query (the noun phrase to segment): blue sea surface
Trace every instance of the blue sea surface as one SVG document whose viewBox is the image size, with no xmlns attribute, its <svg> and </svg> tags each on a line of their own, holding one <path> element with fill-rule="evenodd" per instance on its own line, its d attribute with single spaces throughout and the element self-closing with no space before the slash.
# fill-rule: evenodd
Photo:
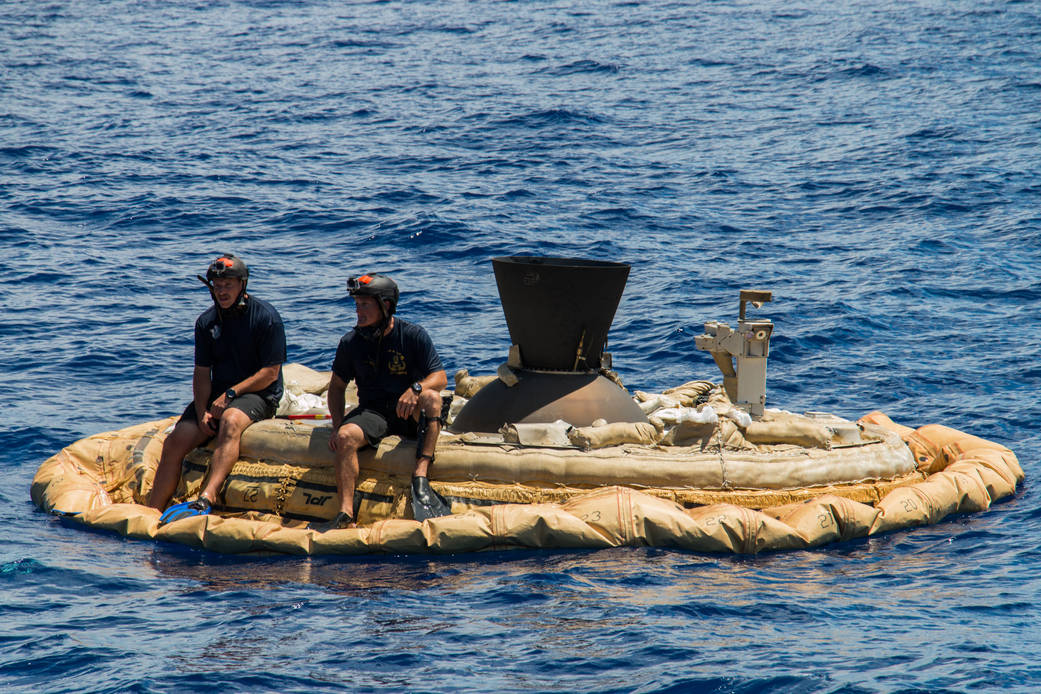
<svg viewBox="0 0 1041 694">
<path fill-rule="evenodd" d="M 1036 483 L 1041 445 L 1041 3 L 1036 1 L 704 2 L 222 0 L 54 2 L 8 0 L 0 4 L 0 472 L 0 690 L 7 692 L 343 691 L 738 692 L 1041 692 L 1041 511 Z M 84 530 L 34 509 L 27 490 L 40 462 L 80 437 L 178 413 L 191 396 L 192 324 L 210 299 L 195 277 L 217 253 L 230 251 L 250 262 L 252 292 L 276 305 L 286 321 L 290 360 L 327 370 L 338 338 L 354 322 L 344 280 L 364 270 L 389 272 L 403 287 L 400 314 L 429 330 L 450 372 L 491 373 L 505 358 L 509 342 L 489 261 L 500 254 L 555 255 L 628 262 L 633 268 L 609 338 L 615 366 L 629 387 L 651 391 L 719 374 L 693 341 L 707 319 L 735 321 L 740 288 L 770 288 L 775 300 L 755 313 L 775 320 L 767 405 L 857 417 L 878 408 L 906 425 L 945 424 L 1014 448 L 1028 477 L 1017 495 L 984 513 L 809 551 L 733 556 L 639 547 L 590 552 L 519 550 L 456 556 L 234 557 Z"/>
</svg>

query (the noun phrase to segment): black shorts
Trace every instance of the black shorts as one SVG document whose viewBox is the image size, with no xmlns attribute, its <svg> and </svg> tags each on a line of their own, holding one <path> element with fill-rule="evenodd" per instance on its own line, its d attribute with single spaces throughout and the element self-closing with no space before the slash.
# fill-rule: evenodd
<svg viewBox="0 0 1041 694">
<path fill-rule="evenodd" d="M 384 437 L 392 434 L 408 439 L 415 439 L 418 433 L 417 429 L 418 423 L 414 418 L 405 420 L 395 416 L 387 417 L 379 410 L 364 408 L 359 406 L 347 413 L 341 425 L 348 423 L 353 423 L 361 428 L 368 444 L 376 448 Z"/>
<path fill-rule="evenodd" d="M 236 397 L 227 407 L 241 410 L 255 422 L 273 417 L 278 407 L 254 393 L 246 393 Z M 193 400 L 185 409 L 179 421 L 188 421 L 198 423 L 196 408 Z"/>
</svg>

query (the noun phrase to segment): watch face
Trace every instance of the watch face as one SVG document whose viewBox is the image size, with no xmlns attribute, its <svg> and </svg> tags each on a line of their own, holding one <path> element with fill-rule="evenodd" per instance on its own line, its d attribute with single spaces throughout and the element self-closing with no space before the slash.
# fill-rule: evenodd
<svg viewBox="0 0 1041 694">
<path fill-rule="evenodd" d="M 414 392 L 418 394 L 422 392 L 422 386 L 418 383 L 414 383 L 411 387 Z"/>
</svg>

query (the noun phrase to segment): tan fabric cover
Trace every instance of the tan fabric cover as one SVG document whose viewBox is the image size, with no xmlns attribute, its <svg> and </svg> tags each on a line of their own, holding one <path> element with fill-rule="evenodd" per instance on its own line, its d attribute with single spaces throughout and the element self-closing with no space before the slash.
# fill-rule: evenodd
<svg viewBox="0 0 1041 694">
<path fill-rule="evenodd" d="M 657 439 L 657 431 L 653 425 L 645 422 L 616 422 L 600 426 L 580 427 L 572 429 L 568 435 L 571 443 L 585 450 L 602 448 L 627 444 L 640 444 L 649 445 L 654 443 Z"/>
<path fill-rule="evenodd" d="M 697 446 L 701 448 L 706 448 L 712 444 L 717 432 L 717 424 L 683 421 L 670 428 L 661 439 L 661 444 L 669 446 Z"/>
<path fill-rule="evenodd" d="M 419 523 L 408 518 L 408 486 L 415 446 L 390 439 L 364 458 L 359 490 L 376 500 L 363 505 L 362 527 L 321 533 L 306 529 L 303 520 L 281 520 L 268 509 L 244 511 L 235 516 L 203 515 L 158 527 L 158 512 L 135 503 L 147 492 L 170 419 L 86 438 L 67 447 L 41 465 L 31 487 L 32 501 L 45 510 L 75 513 L 79 522 L 134 538 L 155 538 L 223 552 L 271 552 L 300 554 L 390 552 L 463 552 L 514 547 L 598 548 L 625 545 L 673 546 L 698 551 L 743 553 L 808 547 L 936 522 L 952 514 L 984 511 L 996 500 L 1013 494 L 1024 475 L 1013 453 L 1005 447 L 934 424 L 909 432 L 874 415 L 867 425 L 904 435 L 935 471 L 926 478 L 911 470 L 886 480 L 871 477 L 893 449 L 892 440 L 830 450 L 780 447 L 766 456 L 720 450 L 706 456 L 687 449 L 622 446 L 588 451 L 505 450 L 494 446 L 468 445 L 445 440 L 447 477 L 432 482 L 434 488 L 449 496 L 456 514 Z M 251 500 L 248 491 L 233 491 L 240 482 L 246 490 L 256 485 L 252 475 L 274 477 L 273 505 L 312 513 L 314 504 L 293 491 L 330 479 L 329 463 L 310 466 L 274 460 L 244 460 L 235 466 L 229 486 L 244 505 Z M 319 458 L 320 427 L 308 431 L 276 422 L 271 425 L 301 445 L 296 454 Z M 822 467 L 848 476 L 863 475 L 868 481 L 844 485 L 833 480 L 820 488 L 808 483 Z M 715 495 L 717 503 L 686 509 L 678 503 L 695 494 Z M 479 478 L 489 469 L 529 480 L 504 483 Z M 481 493 L 522 501 L 488 506 L 471 502 Z M 790 501 L 758 509 L 733 502 L 786 498 Z M 857 495 L 878 494 L 877 503 L 863 502 L 845 496 L 850 489 Z M 645 484 L 652 477 L 681 483 L 657 487 Z M 633 480 L 630 486 L 607 483 L 614 474 Z M 274 451 L 285 455 L 292 447 L 282 440 Z M 756 482 L 747 490 L 738 489 L 733 480 Z M 277 434 L 261 430 L 256 432 L 264 442 Z M 904 448 L 906 463 L 913 469 L 910 449 Z M 441 445 L 435 470 L 442 474 Z M 707 462 L 715 457 L 716 469 L 710 474 Z M 771 483 L 791 491 L 773 491 Z M 587 479 L 586 489 L 573 481 Z M 481 458 L 493 460 L 482 468 Z"/>
<path fill-rule="evenodd" d="M 500 429 L 504 442 L 537 447 L 568 447 L 572 445 L 569 439 L 569 432 L 573 427 L 562 419 L 546 423 L 507 423 Z"/>
<path fill-rule="evenodd" d="M 874 411 L 858 419 L 858 423 L 862 425 L 870 424 L 884 428 L 893 431 L 906 440 L 907 435 L 911 434 L 914 430 L 913 428 L 904 426 L 896 423 L 883 413 L 878 411 Z"/>
<path fill-rule="evenodd" d="M 761 421 L 753 421 L 743 432 L 744 437 L 748 442 L 756 444 L 785 444 L 815 448 L 830 448 L 833 433 L 822 423 L 787 413 L 772 413 L 768 411 Z"/>
<path fill-rule="evenodd" d="M 513 367 L 505 363 L 498 366 L 496 376 L 498 380 L 502 381 L 507 387 L 514 387 L 519 383 L 519 379 Z"/>
<path fill-rule="evenodd" d="M 331 371 L 320 372 L 300 364 L 294 363 L 287 363 L 282 366 L 284 387 L 295 394 L 308 393 L 319 395 L 327 391 L 332 375 Z"/>
<path fill-rule="evenodd" d="M 470 399 L 482 388 L 489 383 L 497 379 L 497 375 L 475 376 L 471 376 L 466 369 L 461 369 L 456 372 L 454 378 L 455 384 L 454 393 L 463 398 Z"/>
<path fill-rule="evenodd" d="M 671 388 L 663 391 L 663 395 L 669 396 L 678 402 L 681 406 L 688 407 L 694 406 L 696 400 L 716 388 L 722 392 L 721 388 L 708 381 L 692 381 L 677 387 Z M 717 407 L 717 411 L 721 411 Z"/>
</svg>

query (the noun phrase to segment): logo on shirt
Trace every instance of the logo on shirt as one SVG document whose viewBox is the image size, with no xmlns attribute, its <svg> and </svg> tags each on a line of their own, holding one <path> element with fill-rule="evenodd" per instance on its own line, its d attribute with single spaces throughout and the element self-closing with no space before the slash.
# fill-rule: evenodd
<svg viewBox="0 0 1041 694">
<path fill-rule="evenodd" d="M 401 353 L 393 351 L 389 352 L 390 359 L 388 365 L 388 370 L 390 374 L 398 376 L 399 375 L 407 375 L 407 367 L 405 359 Z"/>
<path fill-rule="evenodd" d="M 212 338 L 215 340 L 219 339 L 221 334 L 221 327 L 219 324 L 215 324 L 211 327 L 210 331 Z"/>
</svg>

